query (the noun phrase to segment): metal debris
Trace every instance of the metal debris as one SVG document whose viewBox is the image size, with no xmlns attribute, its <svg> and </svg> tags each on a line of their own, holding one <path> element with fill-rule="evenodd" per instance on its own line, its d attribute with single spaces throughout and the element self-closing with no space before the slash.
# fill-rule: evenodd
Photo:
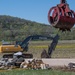
<svg viewBox="0 0 75 75">
<path fill-rule="evenodd" d="M 44 63 L 42 60 L 37 60 L 39 59 L 36 60 L 34 59 L 30 61 L 29 59 L 28 62 L 27 62 L 21 58 L 19 60 L 18 58 L 15 62 L 15 59 L 14 62 L 12 58 L 12 60 L 6 59 L 8 60 L 4 59 L 1 61 L 0 62 L 0 69 L 5 69 L 3 70 L 7 69 L 5 70 L 11 70 L 15 68 L 18 68 L 16 67 L 23 69 L 21 68 L 27 69 L 31 69 L 35 70 L 42 69 L 49 69 L 51 67 L 49 65 Z"/>
</svg>

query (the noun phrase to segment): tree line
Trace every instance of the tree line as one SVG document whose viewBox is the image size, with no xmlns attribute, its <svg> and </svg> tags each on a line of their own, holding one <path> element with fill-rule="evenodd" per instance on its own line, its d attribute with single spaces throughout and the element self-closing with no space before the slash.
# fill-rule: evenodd
<svg viewBox="0 0 75 75">
<path fill-rule="evenodd" d="M 9 40 L 14 41 L 19 41 L 24 40 L 27 36 L 32 35 L 40 35 L 51 36 L 55 36 L 58 32 L 58 30 L 54 28 L 50 25 L 43 24 L 35 22 L 28 20 L 23 19 L 16 17 L 8 16 L 4 15 L 0 15 L 0 42 L 2 40 L 11 41 Z M 75 33 L 75 28 L 72 28 L 71 32 L 60 32 L 62 31 L 59 32 L 60 38 L 60 40 L 75 40 L 75 36 L 74 31 Z"/>
</svg>

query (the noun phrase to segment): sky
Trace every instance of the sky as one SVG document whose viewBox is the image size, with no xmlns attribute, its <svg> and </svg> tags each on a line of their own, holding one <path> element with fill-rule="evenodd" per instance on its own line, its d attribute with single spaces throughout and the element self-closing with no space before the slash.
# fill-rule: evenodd
<svg viewBox="0 0 75 75">
<path fill-rule="evenodd" d="M 48 17 L 48 12 L 51 7 L 55 6 L 60 3 L 60 0 L 0 0 L 0 15 L 9 15 L 15 17 L 23 18 L 24 19 L 33 21 L 46 24 L 50 24 L 48 22 L 47 15 Z M 75 10 L 75 0 L 67 0 L 67 1 L 69 5 L 72 10 Z"/>
</svg>

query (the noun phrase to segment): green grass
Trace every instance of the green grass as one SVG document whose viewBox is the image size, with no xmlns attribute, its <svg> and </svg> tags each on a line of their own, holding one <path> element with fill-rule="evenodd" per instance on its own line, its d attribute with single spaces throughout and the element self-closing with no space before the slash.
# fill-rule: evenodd
<svg viewBox="0 0 75 75">
<path fill-rule="evenodd" d="M 2 71 L 1 70 L 0 75 L 75 75 L 75 72 L 67 72 L 61 71 L 49 70 L 11 70 L 9 71 Z"/>
<path fill-rule="evenodd" d="M 70 40 L 65 40 L 63 41 L 59 41 L 57 46 L 55 50 L 53 51 L 52 58 L 75 58 L 75 41 L 73 40 L 68 41 Z M 29 51 L 27 52 L 34 54 L 32 55 L 36 58 L 40 58 L 41 56 L 42 51 L 45 49 L 47 52 L 48 50 L 48 45 L 52 44 L 51 43 L 51 41 L 31 41 L 29 45 Z"/>
<path fill-rule="evenodd" d="M 0 46 L 2 44 L 0 41 Z"/>
<path fill-rule="evenodd" d="M 64 40 L 62 41 L 58 41 L 58 44 L 56 48 L 53 52 L 52 54 L 52 58 L 75 58 L 75 40 Z M 30 41 L 29 44 L 29 49 L 27 53 L 29 53 L 33 54 L 33 57 L 36 58 L 40 58 L 41 56 L 42 51 L 45 49 L 47 52 L 48 50 L 48 45 L 50 45 L 52 41 Z M 1 45 L 1 41 L 0 43 Z M 1 55 L 1 54 L 0 53 L 0 55 Z"/>
</svg>

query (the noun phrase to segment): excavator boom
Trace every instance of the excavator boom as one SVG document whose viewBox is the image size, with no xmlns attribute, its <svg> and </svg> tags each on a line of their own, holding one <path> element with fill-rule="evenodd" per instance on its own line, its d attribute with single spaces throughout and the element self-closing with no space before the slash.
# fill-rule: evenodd
<svg viewBox="0 0 75 75">
<path fill-rule="evenodd" d="M 0 53 L 5 53 L 3 56 L 3 58 L 12 58 L 13 56 L 14 51 L 15 52 L 19 52 L 28 51 L 28 45 L 30 40 L 35 40 L 40 39 L 45 40 L 49 39 L 53 39 L 54 38 L 50 36 L 36 35 L 31 35 L 33 36 L 29 36 L 26 38 L 25 39 L 23 42 L 19 43 L 18 43 L 15 45 L 9 45 L 3 44 L 5 45 L 0 46 Z M 34 56 L 31 54 L 25 54 L 24 52 L 23 57 L 26 58 L 32 58 Z M 10 55 L 10 53 L 11 53 L 11 54 Z"/>
<path fill-rule="evenodd" d="M 24 49 L 24 51 L 27 51 L 27 49 L 26 49 L 28 45 L 30 40 L 35 40 L 40 39 L 38 40 L 42 39 L 41 40 L 53 39 L 53 37 L 49 36 L 37 35 L 31 35 L 33 36 L 29 36 L 20 44 L 18 45 L 22 46 L 20 47 Z"/>
</svg>

